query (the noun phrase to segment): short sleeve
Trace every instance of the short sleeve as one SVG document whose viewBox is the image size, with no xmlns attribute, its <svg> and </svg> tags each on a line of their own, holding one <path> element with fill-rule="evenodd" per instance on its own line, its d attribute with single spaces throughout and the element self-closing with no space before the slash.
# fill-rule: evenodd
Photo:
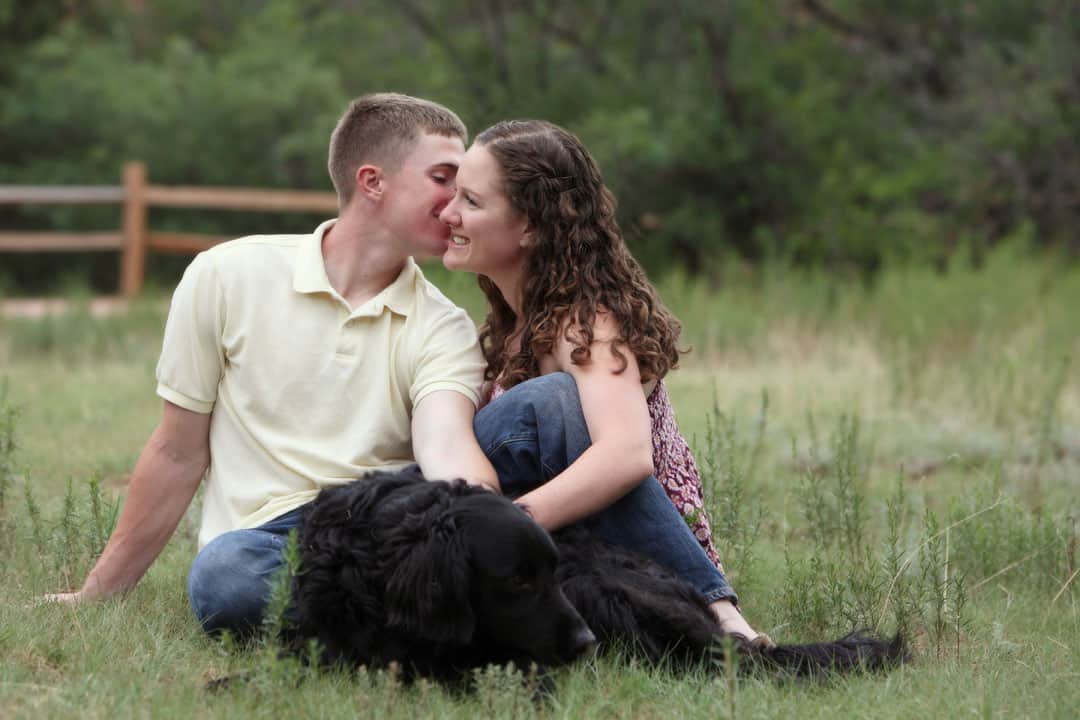
<svg viewBox="0 0 1080 720">
<path fill-rule="evenodd" d="M 416 367 L 410 391 L 410 397 L 413 407 L 426 395 L 439 390 L 450 390 L 458 392 L 471 400 L 475 406 L 479 403 L 485 365 L 479 344 L 476 328 L 469 316 L 461 309 L 457 308 L 441 316 L 427 331 L 427 335 L 421 340 Z"/>
<path fill-rule="evenodd" d="M 218 386 L 225 369 L 223 339 L 225 309 L 220 279 L 212 258 L 205 252 L 198 255 L 186 270 L 173 295 L 165 328 L 162 352 L 156 370 L 157 394 L 164 399 L 186 409 L 204 414 L 212 412 L 217 396 Z"/>
</svg>

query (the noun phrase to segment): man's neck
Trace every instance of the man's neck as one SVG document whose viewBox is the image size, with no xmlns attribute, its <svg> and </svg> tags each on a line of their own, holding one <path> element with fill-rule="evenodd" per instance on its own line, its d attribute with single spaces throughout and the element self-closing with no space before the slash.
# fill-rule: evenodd
<svg viewBox="0 0 1080 720">
<path fill-rule="evenodd" d="M 329 283 L 345 300 L 354 309 L 374 297 L 391 284 L 399 275 L 408 257 L 402 254 L 397 241 L 387 233 L 373 231 L 353 217 L 343 216 L 324 234 L 322 241 L 322 255 Z"/>
</svg>

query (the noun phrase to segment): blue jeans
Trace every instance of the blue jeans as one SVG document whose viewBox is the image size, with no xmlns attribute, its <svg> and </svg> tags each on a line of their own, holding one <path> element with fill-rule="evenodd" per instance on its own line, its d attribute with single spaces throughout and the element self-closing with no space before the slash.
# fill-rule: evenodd
<svg viewBox="0 0 1080 720">
<path fill-rule="evenodd" d="M 271 590 L 271 585 L 283 563 L 283 554 L 291 530 L 299 527 L 303 506 L 280 516 L 257 528 L 226 532 L 209 542 L 195 557 L 188 578 L 188 594 L 193 611 L 205 631 L 209 634 L 227 630 L 239 637 L 248 636 L 260 628 Z"/>
<path fill-rule="evenodd" d="M 581 408 L 575 381 L 567 373 L 551 373 L 524 382 L 511 389 L 477 413 L 473 426 L 481 447 L 494 466 L 504 495 L 517 497 L 561 473 L 589 447 L 591 442 Z M 657 480 L 650 476 L 632 491 L 605 509 L 582 521 L 595 535 L 609 542 L 646 555 L 672 570 L 702 593 L 710 602 L 724 598 L 737 602 L 734 591 L 722 572 L 715 567 Z"/>
<path fill-rule="evenodd" d="M 553 373 L 519 384 L 477 414 L 474 424 L 478 442 L 497 470 L 503 493 L 514 498 L 559 474 L 591 445 L 574 380 L 566 373 Z M 299 526 L 303 508 L 298 508 L 257 528 L 227 532 L 208 543 L 196 556 L 188 576 L 188 593 L 193 611 L 206 633 L 228 630 L 241 638 L 260 628 L 274 577 L 283 564 L 282 556 L 290 531 Z M 606 541 L 640 552 L 667 566 L 699 590 L 710 601 L 736 597 L 727 579 L 712 563 L 656 479 L 651 476 L 623 498 L 583 521 L 590 531 Z"/>
</svg>

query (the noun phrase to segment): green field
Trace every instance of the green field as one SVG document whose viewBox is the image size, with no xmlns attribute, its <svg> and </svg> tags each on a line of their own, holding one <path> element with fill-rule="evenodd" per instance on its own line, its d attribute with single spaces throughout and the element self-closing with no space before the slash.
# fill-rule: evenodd
<svg viewBox="0 0 1080 720">
<path fill-rule="evenodd" d="M 520 678 L 500 667 L 479 674 L 476 692 L 464 697 L 425 683 L 404 687 L 389 673 L 315 673 L 274 658 L 273 649 L 237 650 L 203 637 L 187 606 L 183 581 L 195 547 L 196 514 L 190 511 L 164 554 L 139 586 L 124 598 L 78 608 L 42 606 L 37 597 L 78 584 L 107 535 L 129 471 L 160 410 L 153 379 L 166 295 L 155 295 L 122 316 L 95 319 L 75 307 L 67 316 L 0 323 L 0 583 L 0 717 L 519 717 L 992 717 L 1073 718 L 1080 706 L 1080 622 L 1076 516 L 1080 510 L 1080 268 L 1052 259 L 1033 260 L 1002 247 L 976 270 L 961 262 L 946 270 L 887 268 L 869 285 L 781 268 L 733 271 L 717 286 L 675 275 L 659 281 L 663 296 L 684 322 L 684 342 L 693 349 L 669 381 L 681 426 L 699 452 L 716 539 L 750 621 L 780 642 L 820 639 L 866 625 L 887 633 L 902 625 L 911 639 L 913 661 L 890 674 L 807 683 L 702 671 L 687 677 L 607 657 L 558 672 L 558 692 L 547 705 L 533 705 Z M 470 279 L 431 271 L 439 284 L 476 314 L 481 305 Z M 252 680 L 215 695 L 201 690 L 206 679 L 250 669 Z"/>
</svg>

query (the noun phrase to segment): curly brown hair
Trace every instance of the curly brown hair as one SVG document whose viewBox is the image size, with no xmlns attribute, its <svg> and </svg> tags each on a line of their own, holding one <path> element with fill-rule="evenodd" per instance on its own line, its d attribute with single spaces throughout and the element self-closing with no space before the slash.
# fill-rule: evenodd
<svg viewBox="0 0 1080 720">
<path fill-rule="evenodd" d="M 512 206 L 526 216 L 532 237 L 523 275 L 521 313 L 526 320 L 520 331 L 520 351 L 509 356 L 505 349 L 515 333 L 516 316 L 494 282 L 482 275 L 477 279 L 491 306 L 480 332 L 481 345 L 487 363 L 486 380 L 497 380 L 507 389 L 539 374 L 538 358 L 553 352 L 560 328 L 572 346 L 571 361 L 578 365 L 589 362 L 595 318 L 599 309 L 612 313 L 620 333 L 611 346 L 624 371 L 628 361 L 619 348 L 627 346 L 637 359 L 643 382 L 661 378 L 678 365 L 680 324 L 665 307 L 644 272 L 628 251 L 615 217 L 616 200 L 605 185 L 599 167 L 578 138 L 558 125 L 538 120 L 502 121 L 478 135 L 475 141 L 491 153 L 502 171 L 502 187 Z"/>
</svg>

